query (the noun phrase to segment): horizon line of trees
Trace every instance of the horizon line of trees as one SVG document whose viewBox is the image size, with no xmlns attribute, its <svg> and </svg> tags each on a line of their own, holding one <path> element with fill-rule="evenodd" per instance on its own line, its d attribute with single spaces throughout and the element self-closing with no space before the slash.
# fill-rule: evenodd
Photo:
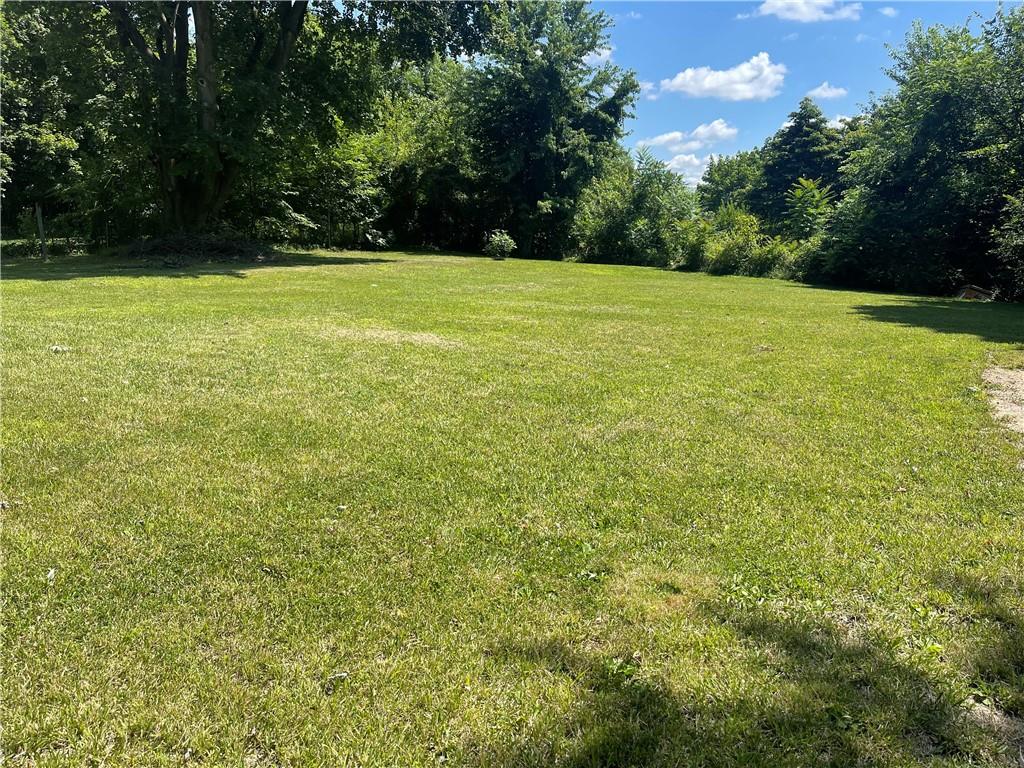
<svg viewBox="0 0 1024 768">
<path fill-rule="evenodd" d="M 620 143 L 640 89 L 635 75 L 593 55 L 608 45 L 609 17 L 581 2 L 218 2 L 109 2 L 86 4 L 6 3 L 0 9 L 2 227 L 6 236 L 64 236 L 96 247 L 181 232 L 313 245 L 378 248 L 392 246 L 480 251 L 493 245 L 527 258 L 571 259 L 778 277 L 859 287 L 946 294 L 965 282 L 995 288 L 1004 299 L 1024 296 L 1024 8 L 1000 9 L 979 27 L 914 27 L 892 57 L 893 91 L 873 100 L 861 114 L 835 127 L 808 98 L 759 149 L 713 158 L 696 189 L 645 150 L 630 154 Z"/>
<path fill-rule="evenodd" d="M 784 126 L 759 149 L 713 160 L 697 188 L 702 207 L 709 212 L 731 204 L 755 215 L 762 236 L 788 240 L 795 256 L 782 270 L 802 280 L 849 286 L 947 294 L 967 282 L 998 290 L 1004 298 L 1024 298 L 1024 56 L 1024 8 L 997 11 L 975 31 L 970 26 L 926 28 L 915 23 L 902 46 L 893 49 L 889 74 L 896 87 L 872 101 L 863 113 L 834 128 L 811 100 L 806 98 Z"/>
</svg>

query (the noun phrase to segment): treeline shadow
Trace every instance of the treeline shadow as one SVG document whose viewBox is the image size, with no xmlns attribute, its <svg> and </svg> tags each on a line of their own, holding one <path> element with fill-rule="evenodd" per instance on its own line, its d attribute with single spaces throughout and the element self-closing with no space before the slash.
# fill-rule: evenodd
<svg viewBox="0 0 1024 768">
<path fill-rule="evenodd" d="M 927 328 L 941 333 L 973 335 L 984 340 L 992 342 L 1024 345 L 1024 305 L 998 302 L 978 302 L 959 300 L 922 298 L 909 300 L 896 304 L 861 305 L 853 308 L 858 314 L 872 320 L 906 327 Z"/>
<path fill-rule="evenodd" d="M 957 699 L 948 686 L 900 658 L 890 643 L 861 629 L 855 620 L 795 618 L 754 606 L 740 608 L 719 603 L 703 608 L 707 620 L 729 627 L 742 645 L 744 658 L 753 658 L 773 676 L 772 690 L 751 694 L 709 680 L 706 694 L 687 699 L 627 660 L 576 648 L 560 640 L 528 645 L 509 644 L 496 651 L 511 663 L 570 680 L 580 699 L 555 727 L 514 737 L 511 743 L 469 744 L 466 749 L 467 763 L 498 768 L 556 766 L 571 768 L 626 768 L 630 766 L 700 766 L 731 767 L 807 765 L 826 766 L 907 765 L 934 762 L 1024 765 L 1024 736 L 972 716 L 971 704 Z M 983 597 L 976 620 L 990 620 L 994 631 L 980 650 L 975 674 L 999 683 L 1004 708 L 1021 705 L 1022 627 L 1020 616 L 996 594 L 962 582 L 956 586 Z M 1015 726 L 1024 722 L 1011 714 L 1000 715 Z"/>
<path fill-rule="evenodd" d="M 394 262 L 399 259 L 357 254 L 351 252 L 322 254 L 307 252 L 273 251 L 261 257 L 247 260 L 203 261 L 176 263 L 119 259 L 105 255 L 58 256 L 47 259 L 36 257 L 0 260 L 0 280 L 48 281 L 103 277 L 143 277 L 198 278 L 210 275 L 225 276 L 242 279 L 253 269 L 313 266 L 345 266 Z"/>
</svg>

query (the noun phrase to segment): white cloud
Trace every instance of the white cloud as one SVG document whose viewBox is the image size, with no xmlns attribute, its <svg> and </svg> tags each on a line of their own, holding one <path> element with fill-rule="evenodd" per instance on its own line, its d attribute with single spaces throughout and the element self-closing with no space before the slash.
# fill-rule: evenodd
<svg viewBox="0 0 1024 768">
<path fill-rule="evenodd" d="M 663 79 L 660 84 L 662 92 L 678 92 L 695 97 L 711 97 L 730 101 L 765 100 L 778 94 L 782 87 L 787 69 L 784 64 L 771 62 L 769 54 L 760 52 L 749 60 L 727 70 L 714 70 L 708 67 L 687 68 L 670 79 Z"/>
<path fill-rule="evenodd" d="M 735 138 L 739 131 L 724 120 L 720 118 L 709 123 L 700 125 L 691 132 L 675 131 L 665 133 L 650 139 L 642 139 L 637 142 L 637 147 L 656 147 L 663 146 L 667 148 L 669 152 L 680 155 L 710 146 L 717 143 Z"/>
<path fill-rule="evenodd" d="M 887 17 L 892 18 L 896 17 L 899 12 L 897 9 L 890 6 L 886 6 L 879 9 L 879 13 Z"/>
<path fill-rule="evenodd" d="M 826 79 L 822 84 L 811 90 L 805 95 L 818 99 L 827 99 L 840 98 L 846 96 L 848 92 L 846 88 L 831 85 Z"/>
<path fill-rule="evenodd" d="M 766 0 L 757 8 L 756 15 L 760 16 L 773 15 L 784 20 L 806 23 L 823 21 L 844 20 L 859 20 L 862 7 L 861 2 L 844 3 L 833 0 Z"/>
<path fill-rule="evenodd" d="M 648 100 L 655 100 L 658 98 L 657 87 L 652 81 L 640 81 L 641 96 Z"/>
<path fill-rule="evenodd" d="M 668 163 L 668 167 L 675 172 L 681 175 L 686 183 L 691 186 L 695 186 L 700 180 L 709 163 L 710 155 L 702 157 L 692 154 L 678 154 L 671 159 Z"/>
<path fill-rule="evenodd" d="M 686 136 L 685 132 L 677 131 L 665 133 L 649 139 L 642 139 L 637 142 L 637 146 L 656 146 L 673 145 L 682 141 Z"/>
<path fill-rule="evenodd" d="M 838 129 L 844 126 L 845 121 L 852 119 L 849 115 L 837 115 L 828 121 L 828 125 L 833 128 Z"/>
<path fill-rule="evenodd" d="M 782 39 L 785 42 L 789 42 L 796 41 L 799 37 L 799 32 L 793 32 L 784 36 Z"/>
<path fill-rule="evenodd" d="M 614 14 L 613 17 L 615 19 L 638 20 L 643 18 L 642 14 L 635 11 L 630 11 L 623 14 Z"/>
<path fill-rule="evenodd" d="M 586 55 L 583 60 L 586 65 L 592 67 L 600 66 L 610 62 L 615 48 L 614 46 L 606 46 L 598 49 Z"/>
<path fill-rule="evenodd" d="M 690 133 L 691 139 L 701 141 L 703 145 L 708 145 L 722 141 L 735 138 L 738 133 L 738 129 L 728 124 L 724 119 L 719 118 L 709 123 L 700 125 Z"/>
<path fill-rule="evenodd" d="M 856 43 L 862 43 L 873 39 L 871 36 L 864 33 L 858 33 L 854 39 Z"/>
</svg>

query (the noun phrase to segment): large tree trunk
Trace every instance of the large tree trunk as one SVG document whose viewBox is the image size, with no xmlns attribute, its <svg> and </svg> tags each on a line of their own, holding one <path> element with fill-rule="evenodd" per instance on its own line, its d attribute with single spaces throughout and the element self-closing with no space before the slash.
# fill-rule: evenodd
<svg viewBox="0 0 1024 768">
<path fill-rule="evenodd" d="M 215 68 L 215 53 L 213 36 L 211 6 L 206 2 L 196 2 L 192 4 L 195 29 L 196 75 L 197 90 L 199 97 L 199 125 L 204 132 L 213 135 L 217 129 L 218 95 L 218 86 Z"/>
<path fill-rule="evenodd" d="M 264 53 L 265 39 L 262 30 L 257 34 L 244 66 L 235 71 L 236 78 L 262 80 L 267 97 L 227 125 L 221 125 L 214 3 L 201 0 L 162 3 L 154 49 L 150 47 L 136 22 L 135 4 L 122 0 L 109 0 L 105 4 L 114 19 L 123 46 L 136 52 L 150 68 L 157 83 L 158 140 L 153 156 L 165 208 L 164 225 L 170 230 L 199 232 L 215 220 L 231 196 L 243 165 L 230 147 L 252 141 L 261 120 L 276 93 L 276 87 L 300 35 L 309 0 L 280 2 L 273 4 L 279 30 L 269 57 Z M 180 145 L 180 121 L 194 119 L 199 141 L 211 149 L 205 167 L 194 169 L 195 147 Z M 194 32 L 196 101 L 192 102 L 188 92 L 189 39 L 188 10 L 193 14 Z"/>
<path fill-rule="evenodd" d="M 48 253 L 44 225 L 42 204 L 36 201 L 35 208 L 35 215 L 40 251 L 40 256 L 47 259 Z"/>
</svg>

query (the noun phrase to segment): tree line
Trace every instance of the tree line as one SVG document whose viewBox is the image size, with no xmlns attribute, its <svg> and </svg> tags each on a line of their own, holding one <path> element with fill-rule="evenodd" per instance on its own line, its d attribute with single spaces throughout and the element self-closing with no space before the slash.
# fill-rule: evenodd
<svg viewBox="0 0 1024 768">
<path fill-rule="evenodd" d="M 973 32 L 969 24 L 956 28 L 914 26 L 903 45 L 892 52 L 892 91 L 874 99 L 861 115 L 832 126 L 813 102 L 806 98 L 784 126 L 759 149 L 712 161 L 697 190 L 702 208 L 710 212 L 736 207 L 751 214 L 746 239 L 736 234 L 739 268 L 766 241 L 781 254 L 772 268 L 799 279 L 851 286 L 945 293 L 966 282 L 999 289 L 1005 298 L 1024 295 L 1024 41 L 1024 13 L 1019 6 L 996 14 Z"/>
<path fill-rule="evenodd" d="M 621 143 L 640 88 L 635 75 L 595 55 L 608 45 L 609 17 L 581 2 L 176 2 L 8 3 L 0 8 L 3 229 L 42 242 L 55 235 L 95 247 L 184 232 L 243 239 L 350 247 L 416 247 L 489 252 L 781 277 L 862 287 L 945 293 L 966 282 L 997 288 L 1008 299 L 1024 294 L 1024 13 L 1018 6 L 975 26 L 915 28 L 893 53 L 892 90 L 867 104 L 862 114 L 834 125 L 806 98 L 779 131 L 756 150 L 713 159 L 695 190 L 646 150 L 630 153 Z"/>
</svg>

